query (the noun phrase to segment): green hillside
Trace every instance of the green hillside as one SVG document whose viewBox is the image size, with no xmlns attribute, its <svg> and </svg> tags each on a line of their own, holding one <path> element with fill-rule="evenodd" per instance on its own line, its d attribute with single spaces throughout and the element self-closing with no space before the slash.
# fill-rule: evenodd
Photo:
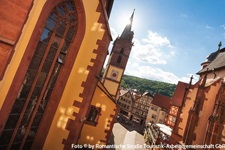
<svg viewBox="0 0 225 150">
<path fill-rule="evenodd" d="M 148 92 L 163 94 L 161 95 L 172 97 L 176 86 L 177 85 L 173 84 L 157 81 L 150 80 L 136 77 L 128 75 L 124 75 L 122 79 L 121 86 L 125 88 L 129 88 L 136 89 L 141 92 L 150 91 Z"/>
</svg>

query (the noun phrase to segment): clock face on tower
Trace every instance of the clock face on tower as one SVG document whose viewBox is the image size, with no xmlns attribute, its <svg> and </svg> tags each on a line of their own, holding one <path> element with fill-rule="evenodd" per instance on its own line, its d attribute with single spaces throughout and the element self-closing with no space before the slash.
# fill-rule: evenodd
<svg viewBox="0 0 225 150">
<path fill-rule="evenodd" d="M 119 72 L 119 71 L 113 69 L 110 76 L 111 79 L 116 80 L 118 76 Z"/>
</svg>

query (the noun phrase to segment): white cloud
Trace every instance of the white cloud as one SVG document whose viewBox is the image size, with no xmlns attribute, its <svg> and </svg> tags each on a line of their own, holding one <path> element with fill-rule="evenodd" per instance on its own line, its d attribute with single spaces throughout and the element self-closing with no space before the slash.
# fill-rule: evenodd
<svg viewBox="0 0 225 150">
<path fill-rule="evenodd" d="M 141 63 L 144 62 L 142 63 L 157 64 L 166 64 L 167 62 L 163 59 L 162 58 L 163 53 L 161 51 L 159 48 L 155 47 L 152 45 L 148 44 L 144 45 L 139 42 L 140 41 L 135 41 L 135 46 L 133 47 L 132 54 L 133 58 L 137 61 Z"/>
<path fill-rule="evenodd" d="M 224 29 L 225 29 L 225 25 L 221 25 L 220 27 Z"/>
<path fill-rule="evenodd" d="M 113 40 L 115 40 L 118 36 L 119 35 L 114 28 L 110 27 L 110 29 Z"/>
<path fill-rule="evenodd" d="M 161 70 L 163 69 L 158 68 L 154 68 L 150 66 L 139 66 L 139 64 L 128 64 L 130 65 L 134 68 L 136 69 L 130 69 L 126 70 L 126 74 L 135 76 L 148 79 L 160 81 L 171 83 L 175 83 L 176 84 L 178 80 L 177 76 L 172 73 Z"/>
<path fill-rule="evenodd" d="M 208 29 L 214 29 L 212 26 L 206 25 L 205 28 Z"/>
<path fill-rule="evenodd" d="M 132 54 L 129 60 L 126 71 L 125 73 L 130 75 L 137 76 L 143 78 L 171 83 L 176 84 L 177 84 L 179 80 L 184 82 L 189 83 L 190 79 L 190 74 L 188 74 L 182 77 L 179 77 L 175 74 L 169 71 L 166 71 L 159 67 L 162 65 L 170 65 L 166 63 L 171 59 L 175 59 L 176 51 L 175 52 L 176 47 L 173 46 L 168 38 L 164 36 L 162 36 L 155 32 L 151 31 L 149 31 L 145 39 L 140 40 L 136 39 L 134 47 L 133 46 L 131 55 Z M 197 77 L 192 81 L 197 81 Z"/>
<path fill-rule="evenodd" d="M 186 76 L 179 78 L 179 81 L 182 81 L 188 83 L 190 82 L 190 77 L 193 76 L 192 84 L 196 83 L 198 81 L 199 77 L 196 75 L 188 73 Z"/>
<path fill-rule="evenodd" d="M 161 66 L 159 65 L 166 65 L 168 60 L 172 58 L 176 55 L 175 47 L 171 44 L 170 40 L 165 36 L 161 36 L 161 35 L 157 33 L 152 31 L 148 31 L 146 37 L 141 40 L 138 39 L 134 39 L 134 45 L 132 48 L 131 54 L 126 68 L 125 74 L 126 74 L 143 78 L 171 83 L 176 84 L 177 84 L 179 80 L 184 82 L 189 83 L 190 79 L 190 74 L 187 74 L 187 76 L 179 78 L 178 76 L 171 72 L 165 71 L 159 67 Z M 112 32 L 113 41 L 119 35 L 114 28 L 111 28 L 111 34 Z M 157 67 L 154 66 L 157 65 Z"/>
<path fill-rule="evenodd" d="M 170 42 L 167 37 L 163 37 L 158 34 L 158 33 L 150 31 L 148 31 L 148 33 L 147 38 L 143 39 L 142 41 L 154 46 L 160 47 L 161 46 L 167 46 L 172 48 L 172 44 L 171 46 Z"/>
<path fill-rule="evenodd" d="M 135 62 L 131 62 L 130 64 L 129 62 L 126 70 L 125 73 L 126 74 L 139 77 L 148 79 L 153 80 L 161 81 L 169 83 L 176 84 L 179 82 L 177 81 L 182 81 L 188 83 L 189 83 L 191 74 L 187 74 L 186 76 L 180 78 L 174 74 L 175 73 L 165 71 L 160 68 L 153 67 L 149 66 L 144 66 L 139 64 Z M 197 76 L 194 75 L 194 78 L 192 83 L 194 83 L 198 80 Z"/>
<path fill-rule="evenodd" d="M 174 47 L 171 44 L 168 38 L 160 36 L 158 33 L 150 31 L 148 31 L 148 33 L 147 37 L 141 40 L 141 41 L 137 39 L 134 40 L 134 46 L 132 49 L 132 58 L 136 59 L 134 60 L 141 63 L 156 64 L 167 64 L 167 60 L 173 56 L 175 55 Z"/>
</svg>

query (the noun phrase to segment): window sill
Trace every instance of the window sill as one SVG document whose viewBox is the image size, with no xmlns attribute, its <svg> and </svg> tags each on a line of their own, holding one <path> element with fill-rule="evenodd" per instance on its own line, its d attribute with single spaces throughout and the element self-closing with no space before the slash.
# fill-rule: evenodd
<svg viewBox="0 0 225 150">
<path fill-rule="evenodd" d="M 88 125 L 95 126 L 97 126 L 98 122 L 93 122 L 85 120 L 87 121 L 83 122 Z"/>
</svg>

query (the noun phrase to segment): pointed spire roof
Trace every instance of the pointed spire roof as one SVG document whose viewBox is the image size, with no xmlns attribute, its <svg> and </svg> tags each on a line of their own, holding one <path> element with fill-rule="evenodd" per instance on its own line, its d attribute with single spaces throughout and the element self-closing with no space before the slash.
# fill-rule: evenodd
<svg viewBox="0 0 225 150">
<path fill-rule="evenodd" d="M 120 37 L 121 38 L 126 39 L 130 39 L 131 36 L 133 39 L 133 31 L 131 31 L 133 20 L 133 15 L 134 17 L 135 8 L 129 20 L 129 22 L 124 29 Z"/>
</svg>

